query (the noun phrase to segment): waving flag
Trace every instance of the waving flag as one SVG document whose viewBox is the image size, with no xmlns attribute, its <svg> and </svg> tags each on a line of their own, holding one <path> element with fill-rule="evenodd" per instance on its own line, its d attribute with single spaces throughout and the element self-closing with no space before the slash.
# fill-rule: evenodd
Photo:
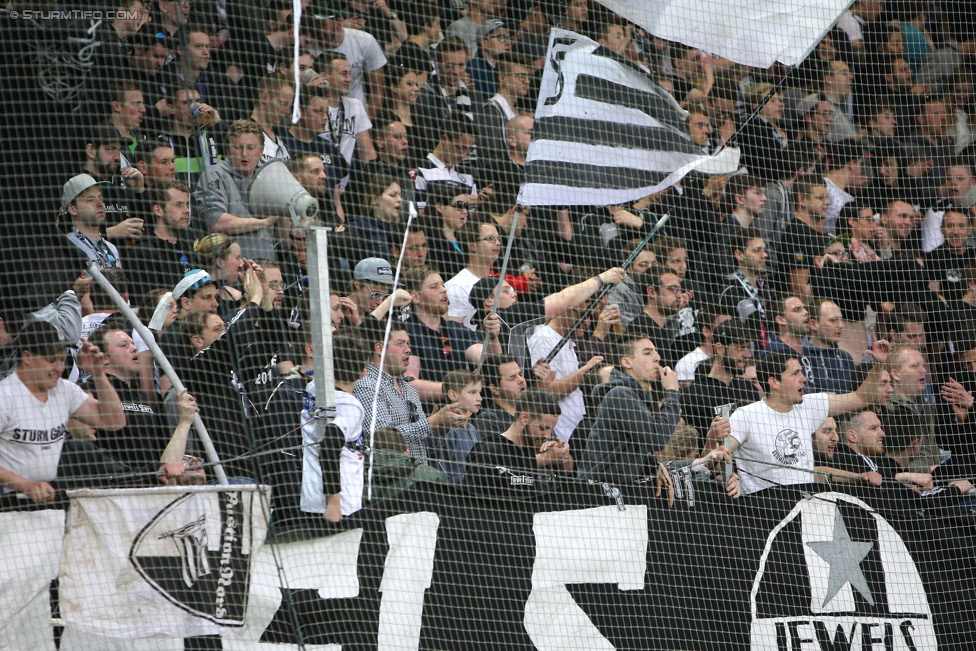
<svg viewBox="0 0 976 651">
<path fill-rule="evenodd" d="M 807 56 L 851 2 L 847 0 L 812 0 L 800 3 L 771 2 L 767 0 L 742 0 L 734 4 L 734 12 L 725 0 L 662 0 L 635 2 L 631 0 L 597 0 L 604 6 L 661 38 L 686 44 L 748 66 L 767 68 L 777 61 L 789 66 L 797 65 Z"/>
<path fill-rule="evenodd" d="M 685 122 L 687 114 L 666 90 L 659 86 L 646 72 L 588 38 L 567 30 L 553 29 L 550 40 L 547 65 L 544 70 L 531 141 L 526 158 L 526 174 L 518 202 L 523 205 L 608 205 L 632 201 L 673 185 L 693 169 L 708 174 L 729 174 L 738 168 L 739 150 L 730 148 L 710 157 L 691 141 Z"/>
</svg>

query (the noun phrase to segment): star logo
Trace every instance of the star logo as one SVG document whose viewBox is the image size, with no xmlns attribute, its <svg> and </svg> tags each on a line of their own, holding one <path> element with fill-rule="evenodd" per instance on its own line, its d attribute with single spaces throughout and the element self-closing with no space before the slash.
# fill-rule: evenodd
<svg viewBox="0 0 976 651">
<path fill-rule="evenodd" d="M 875 602 L 860 564 L 873 548 L 873 542 L 858 542 L 851 540 L 840 510 L 836 510 L 834 517 L 833 540 L 808 542 L 807 545 L 819 556 L 830 565 L 827 594 L 821 606 L 825 607 L 848 582 L 854 588 L 873 606 Z"/>
</svg>

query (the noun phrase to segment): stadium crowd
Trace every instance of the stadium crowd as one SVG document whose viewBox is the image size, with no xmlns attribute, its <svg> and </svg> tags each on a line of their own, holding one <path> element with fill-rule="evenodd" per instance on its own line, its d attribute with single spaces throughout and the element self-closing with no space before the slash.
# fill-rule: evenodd
<svg viewBox="0 0 976 651">
<path fill-rule="evenodd" d="M 501 0 L 306 2 L 298 32 L 300 89 L 295 84 L 292 2 L 261 4 L 127 0 L 101 26 L 85 90 L 92 116 L 84 143 L 62 155 L 78 160 L 76 173 L 63 180 L 58 216 L 40 217 L 19 258 L 36 269 L 35 282 L 21 288 L 23 309 L 4 312 L 0 340 L 14 358 L 0 387 L 0 476 L 5 506 L 55 500 L 54 487 L 125 481 L 196 483 L 214 479 L 190 423 L 199 414 L 232 481 L 273 484 L 276 522 L 340 518 L 362 508 L 367 473 L 381 498 L 415 481 L 436 481 L 496 495 L 534 496 L 571 477 L 619 484 L 719 480 L 732 498 L 777 486 L 829 481 L 887 488 L 933 508 L 966 509 L 976 471 L 976 268 L 973 69 L 976 35 L 966 4 L 856 0 L 799 68 L 751 69 L 649 34 L 587 0 L 530 3 Z M 731 176 L 690 175 L 666 190 L 622 206 L 531 206 L 518 204 L 551 27 L 577 31 L 652 77 L 686 109 L 687 137 L 706 154 L 737 145 L 743 167 Z M 329 263 L 337 415 L 324 430 L 318 429 L 305 238 L 312 225 L 331 226 Z M 298 223 L 252 211 L 247 195 L 258 169 L 278 159 L 320 204 L 318 221 Z M 187 389 L 177 393 L 149 348 L 86 269 L 94 262 L 151 331 Z M 648 244 L 643 240 L 665 212 L 669 221 Z M 290 123 L 297 90 L 302 117 Z"/>
</svg>

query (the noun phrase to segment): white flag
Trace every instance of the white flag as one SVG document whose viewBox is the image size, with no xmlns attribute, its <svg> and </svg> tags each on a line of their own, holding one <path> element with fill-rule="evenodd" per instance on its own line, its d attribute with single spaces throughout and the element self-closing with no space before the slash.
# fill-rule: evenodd
<svg viewBox="0 0 976 651">
<path fill-rule="evenodd" d="M 213 634 L 245 627 L 253 561 L 264 542 L 267 528 L 266 516 L 257 485 L 246 486 L 69 491 L 71 501 L 61 563 L 60 586 L 61 614 L 68 627 L 86 633 L 110 637 L 144 638 L 153 636 L 184 637 Z"/>
<path fill-rule="evenodd" d="M 749 66 L 768 68 L 777 60 L 789 66 L 797 65 L 807 56 L 852 0 L 807 0 L 803 2 L 778 2 L 774 0 L 741 0 L 731 3 L 726 0 L 661 0 L 636 2 L 632 0 L 598 0 L 601 4 L 660 38 L 679 42 Z"/>
</svg>

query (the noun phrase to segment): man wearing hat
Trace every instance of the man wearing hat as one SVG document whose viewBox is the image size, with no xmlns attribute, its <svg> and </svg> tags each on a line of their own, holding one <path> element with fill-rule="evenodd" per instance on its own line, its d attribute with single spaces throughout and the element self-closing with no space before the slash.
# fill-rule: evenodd
<svg viewBox="0 0 976 651">
<path fill-rule="evenodd" d="M 0 492 L 5 495 L 20 493 L 35 502 L 52 502 L 56 494 L 49 482 L 57 476 L 59 459 L 67 431 L 68 418 L 73 417 L 92 427 L 114 432 L 124 427 L 126 420 L 119 398 L 105 374 L 105 357 L 96 346 L 84 341 L 78 356 L 78 365 L 94 379 L 97 398 L 88 396 L 76 385 L 61 378 L 65 365 L 66 344 L 60 340 L 57 329 L 48 322 L 36 321 L 27 325 L 12 343 L 19 356 L 16 370 L 0 382 Z"/>
<path fill-rule="evenodd" d="M 493 18 L 486 21 L 480 25 L 477 31 L 478 47 L 476 55 L 468 62 L 467 71 L 476 90 L 488 97 L 494 96 L 496 89 L 496 69 L 498 56 L 511 51 L 512 43 L 510 32 L 503 21 Z"/>
<path fill-rule="evenodd" d="M 360 322 L 362 317 L 374 311 L 392 291 L 393 277 L 393 269 L 389 262 L 380 258 L 366 258 L 358 263 L 354 270 L 354 278 L 351 285 L 352 289 L 348 297 L 357 305 Z M 360 323 L 352 323 L 358 326 Z"/>
<path fill-rule="evenodd" d="M 216 312 L 219 304 L 216 284 L 207 272 L 199 269 L 190 269 L 176 285 L 172 292 L 172 297 L 176 304 L 178 312 L 177 322 L 168 328 L 159 339 L 159 346 L 178 374 L 182 376 L 182 370 L 195 352 L 187 337 L 183 336 L 180 330 L 180 322 L 193 312 L 208 311 Z M 160 393 L 164 396 L 171 386 L 167 376 L 160 374 Z"/>
<path fill-rule="evenodd" d="M 65 238 L 86 256 L 90 262 L 94 262 L 101 268 L 121 268 L 122 265 L 118 249 L 106 239 L 102 237 L 100 228 L 106 223 L 106 209 L 100 188 L 110 184 L 98 181 L 89 174 L 78 174 L 70 179 L 63 185 L 61 199 L 61 210 L 67 214 L 70 219 L 71 227 Z"/>
<path fill-rule="evenodd" d="M 470 56 L 474 56 L 478 49 L 482 26 L 498 14 L 498 5 L 496 0 L 471 0 L 468 4 L 466 15 L 450 24 L 445 31 L 445 38 L 456 37 L 463 41 L 468 47 L 470 51 Z"/>
<path fill-rule="evenodd" d="M 113 240 L 126 239 L 138 239 L 143 231 L 143 220 L 129 216 L 135 213 L 135 193 L 142 194 L 145 189 L 144 177 L 137 167 L 131 166 L 120 170 L 121 162 L 121 150 L 124 140 L 116 127 L 108 123 L 100 123 L 93 129 L 85 146 L 85 162 L 81 172 L 106 185 L 103 194 L 105 205 L 105 228 L 106 236 Z"/>
</svg>

